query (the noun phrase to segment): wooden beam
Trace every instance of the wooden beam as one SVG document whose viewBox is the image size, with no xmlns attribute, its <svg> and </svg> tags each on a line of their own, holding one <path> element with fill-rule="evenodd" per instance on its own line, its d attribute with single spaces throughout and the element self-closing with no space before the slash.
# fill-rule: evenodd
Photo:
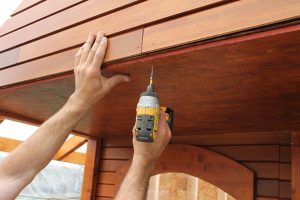
<svg viewBox="0 0 300 200">
<path fill-rule="evenodd" d="M 0 124 L 4 121 L 4 117 L 0 116 Z"/>
<path fill-rule="evenodd" d="M 81 200 L 94 200 L 96 197 L 96 192 L 98 175 L 98 171 L 100 154 L 101 144 L 101 140 L 99 139 L 95 140 L 89 139 L 88 142 L 84 171 L 83 181 L 81 193 Z"/>
<path fill-rule="evenodd" d="M 54 157 L 55 160 L 62 160 L 77 149 L 87 142 L 87 139 L 82 137 L 77 136 L 73 136 L 73 137 L 66 141 L 64 144 L 56 154 Z"/>
<path fill-rule="evenodd" d="M 15 149 L 18 145 L 22 143 L 22 141 L 12 139 L 1 137 L 0 138 L 0 151 L 5 152 L 10 152 Z"/>
<path fill-rule="evenodd" d="M 292 141 L 291 145 L 292 159 L 291 164 L 292 162 L 292 183 L 291 181 L 292 187 L 292 200 L 299 200 L 300 198 L 300 132 L 292 132 Z"/>
<path fill-rule="evenodd" d="M 16 147 L 22 143 L 22 141 L 17 140 L 8 138 L 0 137 L 0 151 L 5 152 L 9 152 L 13 151 Z M 67 155 L 67 156 L 60 160 L 60 161 L 69 162 L 71 163 L 83 165 L 85 160 L 85 154 L 83 153 L 76 152 L 72 152 Z M 64 149 L 65 148 L 64 146 L 60 149 Z M 53 160 L 57 160 L 59 159 L 55 159 Z"/>
</svg>

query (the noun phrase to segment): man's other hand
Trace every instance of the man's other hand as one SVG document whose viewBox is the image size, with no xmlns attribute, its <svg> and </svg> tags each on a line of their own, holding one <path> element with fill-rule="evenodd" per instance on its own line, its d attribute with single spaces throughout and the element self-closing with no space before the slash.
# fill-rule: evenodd
<svg viewBox="0 0 300 200">
<path fill-rule="evenodd" d="M 165 118 L 165 114 L 163 110 L 160 110 L 159 120 L 158 125 L 158 135 L 155 141 L 151 143 L 141 142 L 137 141 L 135 135 L 135 126 L 133 129 L 133 138 L 134 156 L 132 160 L 137 159 L 147 165 L 155 164 L 155 162 L 159 157 L 169 142 L 171 138 L 171 132 Z"/>
<path fill-rule="evenodd" d="M 101 99 L 110 91 L 113 87 L 122 82 L 129 82 L 130 80 L 128 76 L 122 75 L 116 75 L 110 78 L 106 78 L 101 75 L 101 67 L 105 54 L 107 46 L 107 38 L 105 37 L 103 32 L 98 32 L 96 39 L 94 34 L 90 33 L 86 42 L 79 50 L 75 56 L 74 70 L 75 76 L 75 91 L 72 96 L 73 99 L 75 99 L 76 103 L 83 107 L 88 108 Z"/>
</svg>

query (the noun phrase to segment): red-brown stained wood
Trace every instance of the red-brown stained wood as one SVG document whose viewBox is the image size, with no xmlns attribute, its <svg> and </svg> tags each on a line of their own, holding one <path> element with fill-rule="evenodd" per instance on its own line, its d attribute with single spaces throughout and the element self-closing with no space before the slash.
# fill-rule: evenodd
<svg viewBox="0 0 300 200">
<path fill-rule="evenodd" d="M 98 183 L 107 184 L 115 184 L 116 182 L 115 178 L 116 174 L 115 172 L 99 172 L 98 177 Z"/>
<path fill-rule="evenodd" d="M 113 200 L 113 198 L 109 197 L 97 197 L 96 200 Z"/>
<path fill-rule="evenodd" d="M 97 196 L 108 197 L 114 197 L 115 191 L 115 186 L 113 185 L 102 184 L 98 184 L 97 187 Z"/>
<path fill-rule="evenodd" d="M 289 181 L 280 181 L 280 186 L 279 184 L 280 188 L 280 195 L 279 193 L 280 198 L 291 198 L 291 182 Z"/>
<path fill-rule="evenodd" d="M 52 75 L 54 74 L 63 73 L 73 70 L 74 56 L 79 48 L 69 50 L 64 52 L 47 57 L 36 60 L 19 65 L 15 67 L 9 68 L 4 71 L 0 72 L 0 86 L 21 82 Z M 109 38 L 108 42 L 108 46 L 105 57 L 104 62 L 108 62 L 136 55 L 141 53 L 142 38 L 143 30 L 136 30 L 131 32 Z M 32 53 L 40 51 L 40 49 L 35 49 L 32 51 L 27 53 Z M 36 73 L 32 73 L 32 71 L 36 71 Z M 2 66 L 0 60 L 0 67 Z"/>
<path fill-rule="evenodd" d="M 245 132 L 279 130 L 294 129 L 300 128 L 299 117 L 300 99 L 300 85 L 299 60 L 297 55 L 300 44 L 299 33 L 298 31 L 251 40 L 251 36 L 242 36 L 243 42 L 236 38 L 201 45 L 178 51 L 176 55 L 172 52 L 128 61 L 126 65 L 121 63 L 108 65 L 106 69 L 110 71 L 130 74 L 132 82 L 117 86 L 104 100 L 96 104 L 86 118 L 79 123 L 75 130 L 92 135 L 130 135 L 135 115 L 135 109 L 139 94 L 145 90 L 152 61 L 155 66 L 155 85 L 161 100 L 161 104 L 173 107 L 176 113 L 173 135 L 189 135 L 213 133 Z M 0 110 L 13 113 L 39 121 L 44 121 L 63 105 L 73 90 L 74 82 L 72 77 L 28 85 L 21 90 L 1 91 L 0 104 Z M 108 127 L 116 127 L 117 131 Z M 109 113 L 119 113 L 113 116 Z M 38 117 L 35 113 L 39 113 Z"/>
<path fill-rule="evenodd" d="M 197 177 L 210 183 L 218 187 L 237 199 L 253 199 L 253 172 L 236 162 L 221 155 L 205 149 L 188 145 L 169 145 L 162 154 L 153 171 L 153 174 L 173 172 L 185 173 Z M 125 175 L 130 165 L 131 161 L 128 161 L 118 172 L 117 183 L 119 183 Z"/>
<path fill-rule="evenodd" d="M 292 175 L 291 188 L 291 192 L 292 200 L 296 200 L 300 199 L 300 132 L 292 132 L 292 147 L 291 145 L 292 153 Z"/>
<path fill-rule="evenodd" d="M 1 43 L 0 51 L 3 51 L 7 49 L 27 42 L 43 36 L 54 32 L 80 22 L 99 15 L 107 13 L 131 3 L 139 1 L 140 0 L 115 0 L 113 1 L 109 0 L 101 1 L 101 3 L 97 0 L 90 0 L 66 10 L 57 14 L 44 19 L 33 24 L 25 27 L 15 32 L 13 32 L 0 38 L 0 45 Z M 83 30 L 77 29 L 76 33 L 66 35 L 62 39 L 66 41 L 73 41 L 75 42 L 79 35 L 85 32 L 92 32 L 93 30 L 89 29 Z M 94 27 L 95 31 L 101 31 L 98 29 L 104 30 L 101 26 L 98 25 Z M 85 39 L 83 38 L 80 43 L 75 44 L 71 46 L 81 44 Z M 41 50 L 44 51 L 50 47 L 43 50 L 42 49 L 46 47 L 40 46 Z M 56 43 L 62 43 L 58 39 L 53 45 Z M 65 45 L 62 49 L 69 47 Z M 67 32 L 73 28 L 65 30 Z M 20 54 L 20 59 L 22 58 L 22 54 Z M 44 41 L 45 39 L 39 40 Z"/>
<path fill-rule="evenodd" d="M 223 0 L 204 0 L 200 1 L 194 0 L 190 0 L 183 5 L 180 0 L 166 0 L 164 1 L 152 0 L 150 1 L 146 1 L 126 9 L 121 10 L 115 13 L 109 14 L 94 20 L 58 33 L 39 41 L 34 44 L 34 46 L 30 45 L 26 47 L 25 51 L 37 47 L 43 49 L 51 44 L 52 48 L 47 47 L 47 50 L 57 51 L 57 50 L 80 44 L 86 39 L 86 35 L 90 32 L 104 30 L 108 35 L 137 27 L 158 20 L 180 13 L 206 6 Z M 13 47 L 55 31 L 75 23 L 100 14 L 105 13 L 128 4 L 128 1 L 133 2 L 138 0 L 122 0 L 122 3 L 118 0 L 102 2 L 104 4 L 99 4 L 96 0 L 92 0 L 69 9 L 64 12 L 57 14 L 61 16 L 55 18 L 55 15 L 35 24 L 28 26 L 23 29 L 0 38 L 0 51 Z M 69 20 L 61 20 L 62 18 L 71 19 L 72 24 Z M 82 10 L 89 10 L 89 12 L 82 12 Z M 44 49 L 40 53 L 46 53 Z"/>
<path fill-rule="evenodd" d="M 300 15 L 300 1 L 296 0 L 283 1 L 281 0 L 273 0 L 272 2 L 257 0 L 251 0 L 249 1 L 239 1 L 201 12 L 196 13 L 192 15 L 170 21 L 146 28 L 144 35 L 143 52 L 153 51 L 159 49 L 199 40 L 231 33 L 268 24 L 299 17 Z"/>
<path fill-rule="evenodd" d="M 120 167 L 125 164 L 127 160 L 99 160 L 100 164 L 100 169 L 99 169 L 100 171 L 113 172 L 117 171 Z"/>
<path fill-rule="evenodd" d="M 291 164 L 289 163 L 280 163 L 280 177 L 278 177 L 282 180 L 291 180 Z"/>
<path fill-rule="evenodd" d="M 192 135 L 184 136 L 173 136 L 171 142 L 173 144 L 185 144 L 206 146 L 229 145 L 251 145 L 282 144 L 290 144 L 290 132 L 286 131 L 282 131 L 278 132 L 274 131 L 266 132 L 236 133 L 211 134 Z M 120 136 L 118 137 L 108 136 L 103 139 L 102 143 L 103 147 L 132 147 L 132 136 Z"/>
<path fill-rule="evenodd" d="M 250 169 L 255 172 L 256 178 L 263 178 L 274 179 L 278 179 L 279 177 L 279 163 L 267 162 L 243 162 L 241 163 Z"/>
<path fill-rule="evenodd" d="M 12 16 L 16 15 L 24 11 L 25 10 L 29 9 L 47 0 L 23 0 L 13 12 L 11 15 Z"/>
<path fill-rule="evenodd" d="M 283 162 L 291 162 L 291 147 L 289 146 L 280 146 L 280 161 Z"/>
<path fill-rule="evenodd" d="M 1 27 L 0 31 L 0 35 L 2 35 L 15 30 L 37 21 L 46 17 L 54 14 L 67 8 L 82 2 L 87 1 L 85 0 L 66 0 L 62 1 L 52 0 L 48 0 L 39 4 L 24 12 L 22 12 L 15 16 L 7 20 Z M 27 1 L 29 0 L 24 0 Z"/>
<path fill-rule="evenodd" d="M 256 185 L 256 194 L 259 196 L 279 197 L 279 182 L 280 181 L 276 180 L 258 179 Z"/>
<path fill-rule="evenodd" d="M 256 145 L 252 145 L 250 146 L 219 146 L 211 147 L 213 146 L 207 147 L 207 148 L 216 152 L 222 154 L 231 158 L 235 160 L 242 161 L 279 161 L 279 146 L 277 145 L 262 145 L 254 146 Z"/>
<path fill-rule="evenodd" d="M 98 175 L 99 165 L 98 159 L 99 160 L 101 144 L 101 140 L 100 139 L 94 140 L 90 139 L 89 138 L 87 147 L 86 160 L 84 170 L 83 181 L 81 191 L 81 200 L 94 200 L 96 197 L 96 189 Z"/>
</svg>

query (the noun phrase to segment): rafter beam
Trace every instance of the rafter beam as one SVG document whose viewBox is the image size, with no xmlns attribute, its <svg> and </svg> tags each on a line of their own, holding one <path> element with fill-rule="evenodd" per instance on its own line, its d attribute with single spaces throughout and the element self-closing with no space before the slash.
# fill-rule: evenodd
<svg viewBox="0 0 300 200">
<path fill-rule="evenodd" d="M 87 142 L 87 139 L 82 137 L 77 136 L 73 136 L 73 137 L 66 141 L 59 151 L 58 151 L 54 157 L 55 160 L 62 160 L 68 156 L 70 154 Z"/>
<path fill-rule="evenodd" d="M 4 121 L 4 117 L 0 116 L 0 124 Z"/>
<path fill-rule="evenodd" d="M 22 141 L 17 140 L 8 138 L 0 137 L 0 151 L 5 152 L 9 152 L 13 151 L 16 147 L 22 143 Z M 69 155 L 64 156 L 64 158 L 60 159 L 55 159 L 54 157 L 54 160 L 58 160 L 77 164 L 84 165 L 85 159 L 85 155 L 84 153 L 74 152 L 73 151 L 68 154 Z M 64 148 L 65 149 L 67 148 L 63 146 L 59 151 Z"/>
</svg>

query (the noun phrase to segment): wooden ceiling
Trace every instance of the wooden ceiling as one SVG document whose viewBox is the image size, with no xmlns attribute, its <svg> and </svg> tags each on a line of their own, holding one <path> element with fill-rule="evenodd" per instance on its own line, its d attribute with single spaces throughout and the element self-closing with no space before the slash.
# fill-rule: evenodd
<svg viewBox="0 0 300 200">
<path fill-rule="evenodd" d="M 146 56 L 122 63 L 109 65 L 104 72 L 120 72 L 130 74 L 132 81 L 117 87 L 101 101 L 96 104 L 77 126 L 75 130 L 92 136 L 109 135 L 129 135 L 135 120 L 135 108 L 140 94 L 147 86 L 151 63 L 153 62 L 155 67 L 154 83 L 162 104 L 175 109 L 174 130 L 174 135 L 181 135 L 227 132 L 239 132 L 300 129 L 300 31 L 294 31 L 289 33 L 277 34 L 266 37 L 241 36 L 237 38 L 223 40 L 172 51 L 155 55 Z M 74 89 L 73 75 L 64 77 L 28 84 L 20 88 L 2 90 L 0 98 L 0 110 L 4 113 L 13 113 L 20 118 L 40 121 L 44 121 L 60 109 Z"/>
</svg>

